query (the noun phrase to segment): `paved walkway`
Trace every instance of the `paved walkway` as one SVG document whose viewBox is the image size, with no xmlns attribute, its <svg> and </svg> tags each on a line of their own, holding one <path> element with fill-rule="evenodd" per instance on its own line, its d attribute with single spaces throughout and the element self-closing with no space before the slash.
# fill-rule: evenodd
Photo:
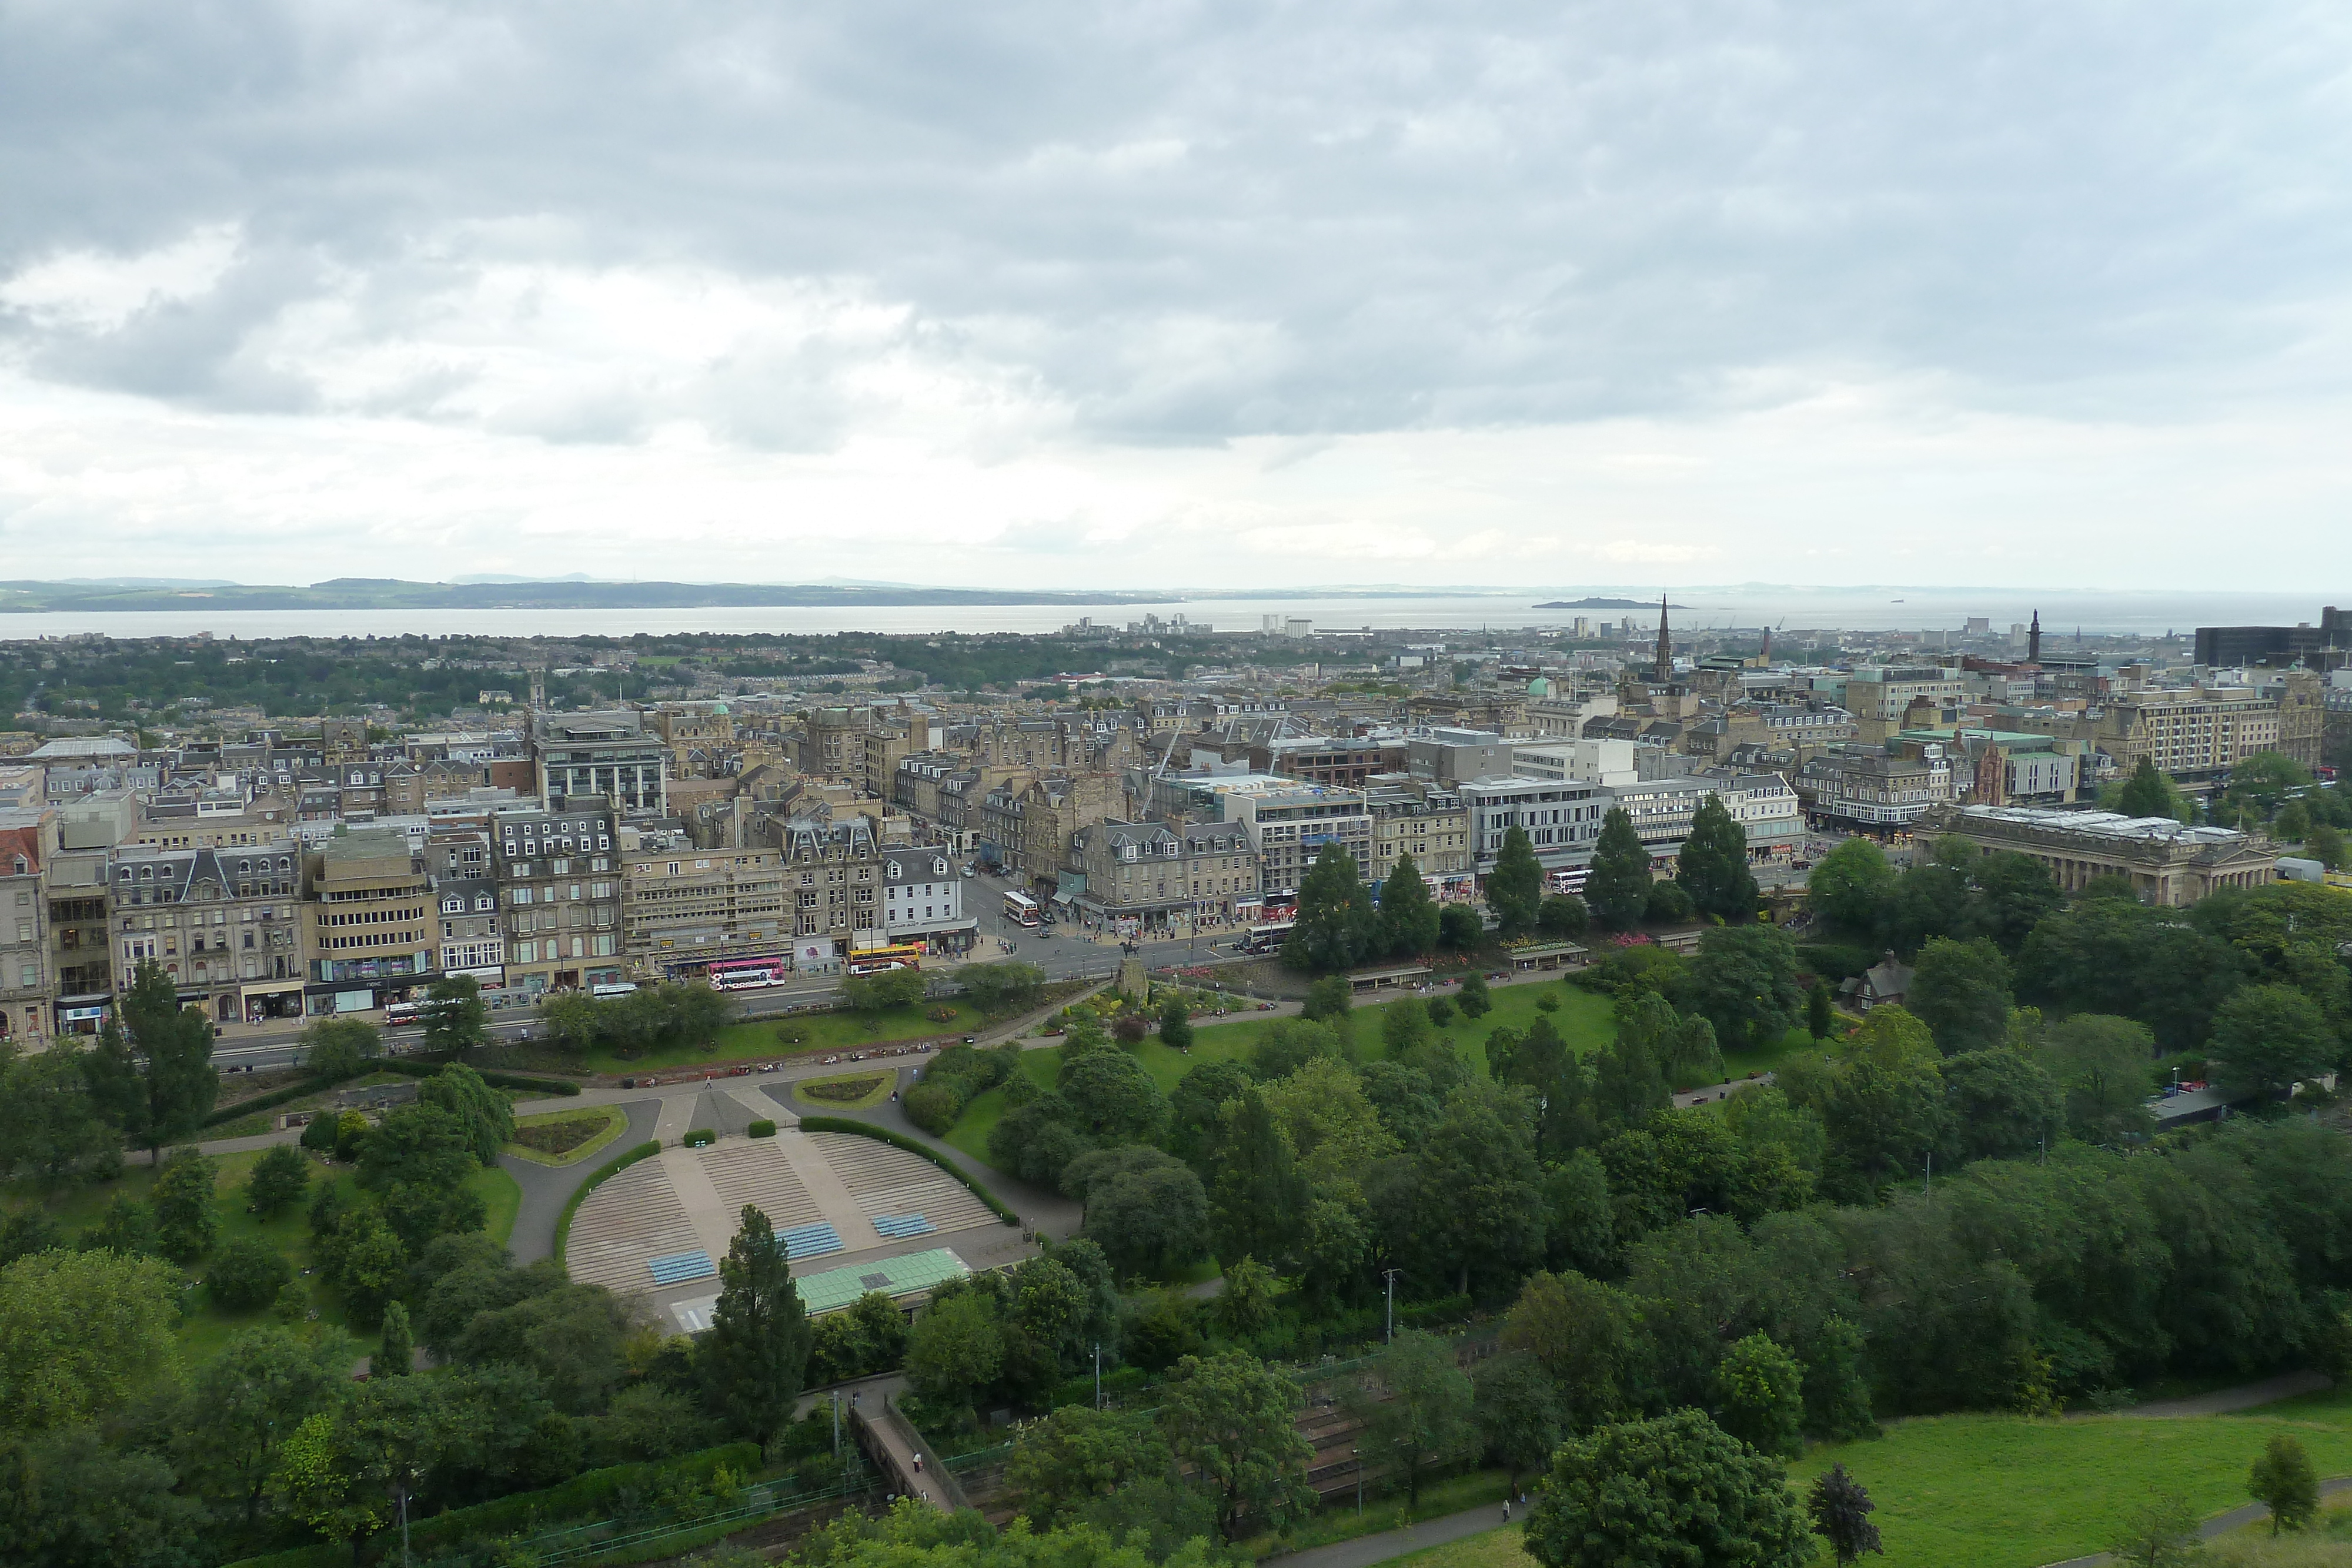
<svg viewBox="0 0 2352 1568">
<path fill-rule="evenodd" d="M 1286 1568 L 1360 1568 L 1504 1527 L 1500 1501 L 1454 1514 L 1420 1521 L 1396 1529 L 1265 1560 L 1285 1564 Z M 1515 1507 L 1511 1529 L 1521 1528 Z"/>
<path fill-rule="evenodd" d="M 2217 1415 L 2244 1410 L 2327 1389 L 2333 1385 L 2326 1375 L 2309 1369 L 2287 1373 L 2263 1381 L 2174 1400 L 2153 1401 L 2133 1406 L 2122 1413 L 2133 1416 L 2173 1417 Z"/>
<path fill-rule="evenodd" d="M 2269 1517 L 2268 1506 L 2259 1503 L 2249 1503 L 2203 1521 L 2197 1530 L 2200 1539 L 2208 1541 Z M 2109 1553 L 2100 1552 L 2066 1560 L 2047 1568 L 2101 1568 L 2113 1561 Z M 2322 1480 L 2319 1490 L 2323 1497 L 2341 1494 L 2352 1489 L 2352 1476 Z"/>
<path fill-rule="evenodd" d="M 1729 1094 L 1769 1084 L 1774 1082 L 1774 1074 L 1768 1071 L 1750 1078 L 1745 1078 L 1673 1094 L 1673 1103 L 1678 1108 L 1686 1108 L 1724 1099 Z"/>
</svg>

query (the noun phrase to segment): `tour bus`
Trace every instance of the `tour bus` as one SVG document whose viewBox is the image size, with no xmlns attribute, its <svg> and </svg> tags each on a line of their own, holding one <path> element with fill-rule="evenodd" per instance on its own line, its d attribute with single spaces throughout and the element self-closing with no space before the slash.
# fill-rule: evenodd
<svg viewBox="0 0 2352 1568">
<path fill-rule="evenodd" d="M 926 949 L 918 944 L 894 946 L 868 949 L 850 954 L 845 964 L 846 972 L 852 976 L 865 976 L 898 969 L 919 969 Z"/>
<path fill-rule="evenodd" d="M 601 999 L 618 998 L 635 994 L 639 988 L 634 982 L 603 982 L 591 988 L 591 997 Z"/>
<path fill-rule="evenodd" d="M 1278 950 L 1295 927 L 1295 922 L 1286 921 L 1251 926 L 1244 940 L 1243 950 L 1251 954 L 1263 954 Z"/>
<path fill-rule="evenodd" d="M 779 986 L 786 983 L 791 972 L 790 960 L 780 956 L 714 961 L 709 965 L 707 973 L 709 982 L 714 989 L 724 991 L 744 990 Z"/>
<path fill-rule="evenodd" d="M 1548 874 L 1547 892 L 1553 894 L 1580 894 L 1590 878 L 1589 867 L 1574 867 L 1554 870 Z"/>
<path fill-rule="evenodd" d="M 1025 927 L 1036 928 L 1041 924 L 1041 911 L 1038 903 L 1029 895 L 1014 891 L 1008 891 L 1003 897 L 1003 916 L 1006 921 Z"/>
</svg>

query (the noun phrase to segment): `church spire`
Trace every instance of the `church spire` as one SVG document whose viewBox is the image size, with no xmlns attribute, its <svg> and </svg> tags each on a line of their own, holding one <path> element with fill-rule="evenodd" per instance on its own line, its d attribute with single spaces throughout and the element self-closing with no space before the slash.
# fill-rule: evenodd
<svg viewBox="0 0 2352 1568">
<path fill-rule="evenodd" d="M 1655 653 L 1654 675 L 1656 682 L 1663 684 L 1670 681 L 1673 669 L 1668 616 L 1667 595 L 1662 592 L 1660 619 Z"/>
<path fill-rule="evenodd" d="M 2039 665 L 2041 659 L 2041 647 L 2042 631 L 2038 610 L 2034 611 L 2029 634 L 2028 664 Z"/>
</svg>

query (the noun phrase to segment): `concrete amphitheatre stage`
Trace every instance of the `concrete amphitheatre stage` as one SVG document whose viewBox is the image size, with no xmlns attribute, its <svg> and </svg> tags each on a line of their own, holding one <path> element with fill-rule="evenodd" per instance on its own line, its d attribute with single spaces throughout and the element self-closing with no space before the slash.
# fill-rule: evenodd
<svg viewBox="0 0 2352 1568">
<path fill-rule="evenodd" d="M 958 1251 L 992 1255 L 1015 1235 L 962 1184 L 924 1157 L 877 1139 L 832 1132 L 804 1133 L 795 1117 L 757 1090 L 726 1090 L 672 1104 L 694 1105 L 705 1127 L 766 1118 L 778 1125 L 773 1137 L 754 1138 L 724 1132 L 716 1143 L 699 1149 L 679 1146 L 669 1131 L 660 1154 L 619 1172 L 590 1193 L 572 1219 L 564 1259 L 572 1278 L 646 1299 L 689 1333 L 704 1327 L 718 1288 L 717 1271 L 747 1204 L 760 1207 L 789 1244 L 794 1276 L 809 1280 L 826 1306 L 862 1284 L 904 1299 L 969 1268 Z M 995 1232 L 959 1249 L 941 1239 L 985 1228 Z"/>
</svg>

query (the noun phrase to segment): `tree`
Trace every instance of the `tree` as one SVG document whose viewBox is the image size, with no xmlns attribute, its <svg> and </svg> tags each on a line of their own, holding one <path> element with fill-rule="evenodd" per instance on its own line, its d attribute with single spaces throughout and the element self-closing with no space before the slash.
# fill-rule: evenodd
<svg viewBox="0 0 2352 1568">
<path fill-rule="evenodd" d="M 250 1236 L 236 1239 L 223 1249 L 205 1275 L 205 1286 L 214 1303 L 234 1312 L 253 1311 L 269 1303 L 293 1277 L 293 1270 L 275 1246 L 261 1237 Z"/>
<path fill-rule="evenodd" d="M 1360 961 L 1370 952 L 1378 932 L 1378 918 L 1353 857 L 1336 841 L 1325 843 L 1301 883 L 1292 931 L 1282 948 L 1282 961 L 1292 968 L 1320 974 L 1342 970 Z"/>
<path fill-rule="evenodd" d="M 2352 867 L 2352 857 L 2347 857 L 2347 843 L 2343 831 L 2331 824 L 2320 824 L 2312 827 L 2303 845 L 2306 856 L 2318 860 L 2329 870 L 2343 871 Z"/>
<path fill-rule="evenodd" d="M 1380 919 L 1383 950 L 1394 956 L 1426 955 L 1436 947 L 1442 916 L 1410 854 L 1401 854 L 1381 885 Z"/>
<path fill-rule="evenodd" d="M 1786 933 L 1771 925 L 1714 928 L 1705 934 L 1685 986 L 1689 1008 L 1709 1019 L 1719 1040 L 1736 1046 L 1759 1047 L 1774 1041 L 1794 1025 L 1803 1004 L 1793 944 Z"/>
<path fill-rule="evenodd" d="M 1078 1130 L 1098 1140 L 1120 1143 L 1156 1142 L 1166 1124 L 1168 1105 L 1139 1059 L 1122 1051 L 1096 1051 L 1068 1064 L 1057 1092 L 1072 1112 Z"/>
<path fill-rule="evenodd" d="M 1350 1399 L 1355 1416 L 1364 1425 L 1363 1442 L 1376 1460 L 1401 1468 L 1406 1480 L 1409 1508 L 1417 1509 L 1419 1482 L 1426 1465 L 1465 1446 L 1472 1435 L 1473 1386 L 1470 1378 L 1460 1370 L 1453 1345 L 1423 1332 L 1409 1330 L 1397 1336 L 1375 1359 L 1370 1377 L 1385 1393 L 1379 1397 L 1360 1385 Z"/>
<path fill-rule="evenodd" d="M 920 1003 L 925 994 L 925 980 L 919 970 L 899 968 L 865 977 L 852 977 L 842 982 L 842 996 L 851 1009 L 871 1023 L 883 1012 Z"/>
<path fill-rule="evenodd" d="M 1434 1029 L 1426 1006 L 1418 997 L 1405 996 L 1388 1005 L 1382 1021 L 1381 1038 L 1386 1054 L 1390 1060 L 1403 1061 L 1431 1043 L 1434 1037 Z"/>
<path fill-rule="evenodd" d="M 124 1029 L 108 1021 L 93 1061 L 92 1095 L 129 1141 L 149 1148 L 152 1163 L 161 1165 L 161 1148 L 194 1131 L 213 1108 L 220 1082 L 212 1061 L 213 1029 L 201 1011 L 181 1008 L 175 984 L 160 966 L 151 960 L 139 963 L 117 1006 Z"/>
<path fill-rule="evenodd" d="M 2289 792 L 2308 788 L 2313 779 L 2308 768 L 2278 751 L 2263 751 L 2242 758 L 2231 766 L 2224 802 L 2242 816 L 2267 821 L 2288 801 Z"/>
<path fill-rule="evenodd" d="M 1507 1469 L 1509 1492 L 1517 1493 L 1520 1476 L 1545 1464 L 1564 1436 L 1561 1414 L 1550 1376 L 1530 1354 L 1516 1351 L 1482 1359 L 1473 1375 L 1473 1417 L 1489 1460 Z"/>
<path fill-rule="evenodd" d="M 1484 974 L 1474 971 L 1463 977 L 1456 1001 L 1465 1019 L 1475 1021 L 1493 1010 L 1493 1003 L 1489 988 Z"/>
<path fill-rule="evenodd" d="M 1207 1198 L 1199 1175 L 1191 1166 L 1158 1150 L 1129 1145 L 1082 1154 L 1065 1169 L 1062 1187 L 1085 1204 L 1085 1233 L 1097 1243 L 1114 1268 L 1124 1275 L 1158 1277 L 1197 1262 L 1208 1250 Z"/>
<path fill-rule="evenodd" d="M 2023 1157 L 2055 1142 L 2064 1124 L 2064 1093 L 2037 1061 L 2021 1052 L 2005 1048 L 1969 1052 L 1946 1059 L 1941 1067 L 1954 1136 L 1961 1155 L 1969 1159 Z"/>
<path fill-rule="evenodd" d="M 1149 1423 L 1129 1415 L 1066 1405 L 1021 1429 L 1006 1468 L 1006 1482 L 1021 1498 L 1023 1513 L 1038 1531 L 1053 1529 L 1072 1522 L 1087 1504 L 1164 1472 L 1168 1460 L 1167 1448 Z"/>
<path fill-rule="evenodd" d="M 376 1025 L 361 1019 L 329 1017 L 310 1021 L 297 1036 L 305 1069 L 315 1081 L 340 1082 L 366 1071 L 366 1063 L 383 1053 L 382 1033 Z"/>
<path fill-rule="evenodd" d="M 1607 812 L 1596 844 L 1582 897 L 1595 918 L 1605 929 L 1629 931 L 1643 918 L 1652 887 L 1651 857 L 1623 808 L 1612 806 Z"/>
<path fill-rule="evenodd" d="M 1167 1145 L 1170 1152 L 1197 1166 L 1203 1164 L 1219 1125 L 1219 1112 L 1224 1103 L 1238 1097 L 1250 1086 L 1251 1076 L 1239 1063 L 1223 1060 L 1199 1062 L 1184 1074 L 1171 1095 Z"/>
<path fill-rule="evenodd" d="M 1759 1452 L 1782 1458 L 1793 1458 L 1802 1450 L 1801 1433 L 1804 1412 L 1801 1392 L 1802 1372 L 1795 1357 L 1760 1331 L 1732 1343 L 1714 1373 L 1716 1418 L 1724 1430 Z"/>
<path fill-rule="evenodd" d="M 413 1372 L 415 1347 L 407 1310 L 403 1303 L 395 1300 L 387 1303 L 383 1313 L 379 1349 L 371 1359 L 370 1371 L 372 1376 L 404 1376 Z"/>
<path fill-rule="evenodd" d="M 997 963 L 963 966 L 956 971 L 956 979 L 962 985 L 969 998 L 988 1015 L 1020 1010 L 1032 1005 L 1045 983 L 1045 972 L 1035 965 L 1018 961 L 1005 961 Z"/>
<path fill-rule="evenodd" d="M 741 1211 L 739 1228 L 719 1268 L 722 1284 L 709 1330 L 698 1348 L 696 1363 L 705 1373 L 710 1391 L 737 1428 L 764 1445 L 790 1418 L 809 1355 L 811 1331 L 790 1270 L 788 1249 L 763 1212 L 749 1204 Z"/>
<path fill-rule="evenodd" d="M 1697 1410 L 1681 1409 L 1659 1418 L 1609 1426 L 1561 1448 L 1526 1527 L 1525 1548 L 1544 1568 L 1615 1568 L 1625 1563 L 1672 1563 L 1683 1568 L 1800 1568 L 1813 1552 L 1804 1521 L 1779 1460 L 1761 1456 L 1728 1436 Z"/>
<path fill-rule="evenodd" d="M 84 1426 L 36 1434 L 26 1438 L 0 1437 L 0 1562 L 32 1568 L 174 1568 L 217 1560 L 203 1541 L 204 1509 L 194 1499 L 174 1495 L 172 1467 L 154 1454 L 109 1446 L 96 1428 Z"/>
<path fill-rule="evenodd" d="M 1457 1288 L 1466 1293 L 1474 1283 L 1506 1286 L 1542 1261 L 1546 1207 L 1541 1172 L 1534 1153 L 1534 1105 L 1526 1094 L 1475 1082 L 1448 1096 L 1441 1120 L 1415 1157 L 1426 1193 L 1444 1195 L 1445 1217 L 1424 1237 L 1428 1261 L 1456 1275 Z"/>
<path fill-rule="evenodd" d="M 444 1110 L 464 1128 L 473 1157 L 485 1168 L 496 1164 L 500 1147 L 514 1138 L 512 1103 L 504 1093 L 488 1086 L 473 1068 L 455 1063 L 446 1066 L 419 1086 L 418 1103 Z"/>
<path fill-rule="evenodd" d="M 307 1202 L 310 1186 L 309 1164 L 293 1145 L 275 1145 L 263 1152 L 248 1176 L 246 1192 L 249 1205 L 265 1219 Z"/>
<path fill-rule="evenodd" d="M 1314 1448 L 1293 1424 L 1302 1396 L 1295 1382 L 1241 1351 L 1228 1351 L 1211 1357 L 1185 1356 L 1179 1361 L 1163 1391 L 1159 1419 L 1171 1451 L 1213 1490 L 1219 1500 L 1216 1521 L 1219 1535 L 1228 1542 L 1236 1539 L 1244 1512 L 1254 1511 L 1272 1523 L 1311 1508 L 1316 1499 L 1304 1476 Z"/>
<path fill-rule="evenodd" d="M 1945 1056 L 1995 1049 L 2006 1042 L 2011 998 L 2009 964 L 1992 941 L 1981 937 L 1965 942 L 1938 937 L 1929 939 L 1918 955 L 1905 1004 L 1929 1028 Z"/>
<path fill-rule="evenodd" d="M 54 1186 L 79 1174 L 103 1176 L 120 1168 L 121 1135 L 102 1119 L 93 1075 L 100 1071 L 99 1052 L 78 1051 L 68 1039 L 44 1051 L 20 1055 L 11 1042 L 0 1039 L 0 1176 L 30 1176 L 45 1186 Z"/>
<path fill-rule="evenodd" d="M 1825 1538 L 1839 1568 L 1848 1568 L 1864 1552 L 1884 1554 L 1877 1528 L 1867 1517 L 1875 1509 L 1865 1490 L 1846 1472 L 1842 1463 L 1833 1464 L 1832 1470 L 1816 1478 L 1810 1490 L 1807 1505 L 1813 1532 Z"/>
<path fill-rule="evenodd" d="M 52 1250 L 20 1259 L 0 1270 L 0 1431 L 37 1431 L 104 1419 L 135 1396 L 171 1381 L 175 1363 L 173 1333 L 179 1321 L 179 1281 L 163 1262 L 103 1251 Z"/>
<path fill-rule="evenodd" d="M 488 1041 L 488 1009 L 481 998 L 479 983 L 471 976 L 453 975 L 435 980 L 428 987 L 422 1014 L 425 1030 L 424 1044 L 426 1051 L 461 1056 L 480 1047 Z"/>
<path fill-rule="evenodd" d="M 1711 791 L 1696 809 L 1687 838 L 1678 854 L 1676 880 L 1698 911 L 1729 921 L 1751 918 L 1757 907 L 1758 887 L 1749 867 L 1746 835 L 1719 796 Z"/>
<path fill-rule="evenodd" d="M 969 1287 L 939 1299 L 917 1320 L 908 1341 L 906 1366 L 909 1379 L 925 1398 L 947 1406 L 968 1409 L 977 1391 L 994 1382 L 1004 1359 L 1004 1340 L 992 1299 Z"/>
<path fill-rule="evenodd" d="M 1874 940 L 1884 927 L 1885 911 L 1895 891 L 1896 876 L 1882 848 L 1872 840 L 1856 837 L 1841 841 L 1811 869 L 1807 877 L 1808 901 L 1812 909 L 1847 935 Z"/>
<path fill-rule="evenodd" d="M 439 1194 L 461 1186 L 478 1167 L 475 1153 L 478 1130 L 446 1109 L 421 1101 L 392 1111 L 366 1135 L 359 1150 L 359 1184 L 371 1190 L 383 1191 L 399 1185 Z"/>
<path fill-rule="evenodd" d="M 1307 1185 L 1296 1168 L 1294 1155 L 1262 1093 L 1253 1087 L 1221 1108 L 1219 1132 L 1211 1155 L 1210 1229 L 1217 1256 L 1232 1259 L 1252 1256 L 1279 1266 L 1295 1249 L 1307 1201 Z"/>
<path fill-rule="evenodd" d="M 2015 955 L 2041 919 L 2064 906 L 2067 899 L 2047 869 L 2031 857 L 2012 851 L 1979 855 L 1968 866 L 1969 895 L 1965 933 L 1989 937 L 2003 954 Z"/>
<path fill-rule="evenodd" d="M 586 991 L 572 990 L 550 993 L 541 998 L 537 1009 L 541 1033 L 551 1043 L 572 1055 L 583 1055 L 594 1048 L 604 1037 L 609 1010 L 604 1003 Z"/>
<path fill-rule="evenodd" d="M 2182 1496 L 2152 1491 L 2147 1500 L 2119 1523 L 2106 1543 L 2106 1549 L 2116 1562 L 2135 1568 L 2185 1568 L 2200 1556 L 2198 1511 Z"/>
<path fill-rule="evenodd" d="M 2101 792 L 2101 806 L 2130 818 L 2168 818 L 2185 822 L 2193 821 L 2193 810 L 2168 776 L 2158 768 L 2149 756 L 2141 755 L 2129 779 Z"/>
<path fill-rule="evenodd" d="M 2249 1494 L 2270 1508 L 2273 1536 L 2284 1531 L 2301 1531 L 2308 1526 L 2318 1510 L 2318 1480 L 2311 1461 L 2301 1442 L 2289 1434 L 2271 1436 L 2263 1452 L 2250 1468 Z"/>
<path fill-rule="evenodd" d="M 1806 1027 L 1810 1037 L 1816 1040 L 1827 1040 L 1835 1026 L 1832 996 L 1826 980 L 1817 979 L 1807 994 Z"/>
<path fill-rule="evenodd" d="M 175 1150 L 155 1180 L 152 1191 L 157 1230 L 157 1243 L 163 1255 L 184 1265 L 210 1252 L 219 1233 L 219 1222 L 214 1206 L 216 1164 L 190 1146 Z"/>
<path fill-rule="evenodd" d="M 1559 894 L 1544 897 L 1539 910 L 1537 925 L 1544 936 L 1563 939 L 1572 938 L 1585 934 L 1590 925 L 1590 913 L 1582 899 L 1572 894 Z"/>
<path fill-rule="evenodd" d="M 1496 917 L 1500 936 L 1507 940 L 1526 935 L 1536 928 L 1543 894 L 1544 872 L 1525 830 L 1515 825 L 1507 830 L 1494 868 L 1486 879 L 1486 900 Z"/>
<path fill-rule="evenodd" d="M 2231 1094 L 2281 1093 L 2297 1081 L 2315 1078 L 2334 1066 L 2340 1050 L 2319 1008 L 2303 992 L 2285 985 L 2262 985 L 2243 988 L 2225 1001 L 2215 1014 L 2210 1049 L 2216 1076 Z"/>
<path fill-rule="evenodd" d="M 249 1524 L 255 1520 L 281 1448 L 309 1416 L 328 1408 L 341 1389 L 351 1343 L 339 1334 L 309 1339 L 277 1325 L 240 1330 L 193 1378 L 174 1448 L 183 1469 L 208 1494 L 240 1504 Z"/>
<path fill-rule="evenodd" d="M 1329 1025 L 1342 1040 L 1347 1039 L 1351 1030 L 1349 1015 L 1353 1007 L 1353 988 L 1345 975 L 1329 975 L 1312 982 L 1302 1006 L 1301 1019 Z"/>
<path fill-rule="evenodd" d="M 1457 953 L 1468 953 L 1475 950 L 1484 944 L 1486 937 L 1484 923 L 1475 909 L 1465 904 L 1446 904 L 1440 911 L 1438 944 L 1442 948 Z"/>
<path fill-rule="evenodd" d="M 1193 1030 L 1188 1008 L 1181 997 L 1171 995 L 1161 1009 L 1160 1023 L 1160 1039 L 1164 1047 L 1180 1051 L 1189 1051 L 1193 1040 Z"/>
</svg>

